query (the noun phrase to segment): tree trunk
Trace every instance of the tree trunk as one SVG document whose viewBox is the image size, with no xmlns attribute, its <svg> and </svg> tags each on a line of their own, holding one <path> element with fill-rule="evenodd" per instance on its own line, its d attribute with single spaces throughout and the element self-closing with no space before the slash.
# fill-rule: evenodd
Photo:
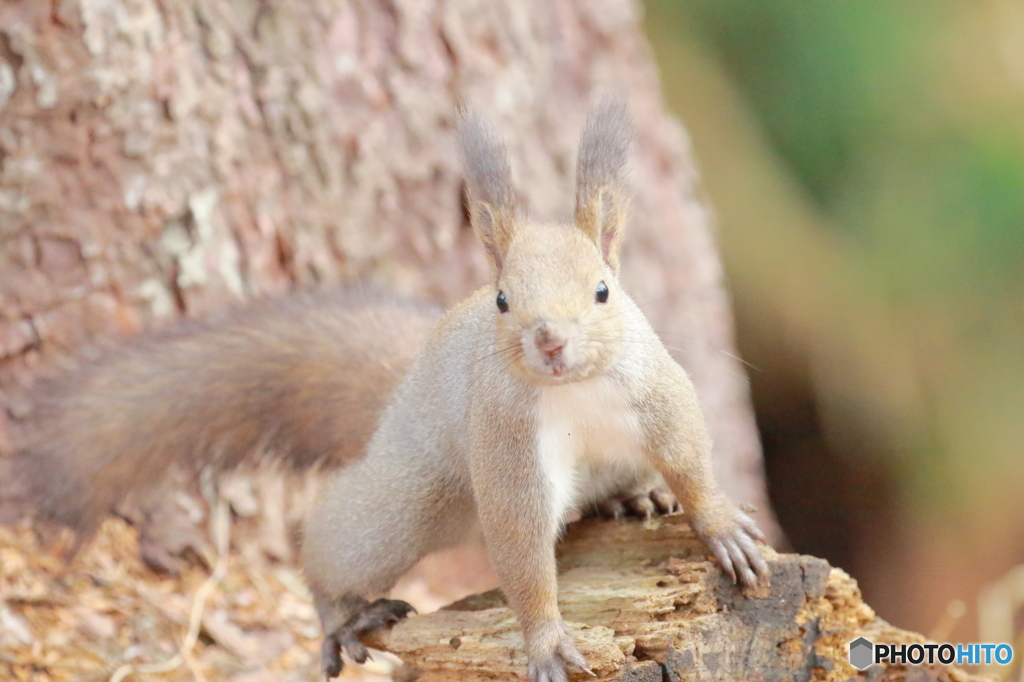
<svg viewBox="0 0 1024 682">
<path fill-rule="evenodd" d="M 487 280 L 486 261 L 467 226 L 451 124 L 460 97 L 491 115 L 508 137 L 518 186 L 527 205 L 539 215 L 568 214 L 571 207 L 575 146 L 586 105 L 594 89 L 609 88 L 627 93 L 641 135 L 635 159 L 636 210 L 624 252 L 624 282 L 696 382 L 716 444 L 716 467 L 722 485 L 733 498 L 760 506 L 762 525 L 775 535 L 763 482 L 760 450 L 743 369 L 734 356 L 731 315 L 708 211 L 683 129 L 664 112 L 656 73 L 635 0 L 390 0 L 66 0 L 47 3 L 25 0 L 0 5 L 0 401 L 0 443 L 26 409 L 21 392 L 41 357 L 72 350 L 88 339 L 130 332 L 288 289 L 362 278 L 450 304 Z"/>
</svg>

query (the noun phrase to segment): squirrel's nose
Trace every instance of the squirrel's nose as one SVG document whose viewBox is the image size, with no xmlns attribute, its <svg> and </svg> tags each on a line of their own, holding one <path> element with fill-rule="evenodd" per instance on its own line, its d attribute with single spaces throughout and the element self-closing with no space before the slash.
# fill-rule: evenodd
<svg viewBox="0 0 1024 682">
<path fill-rule="evenodd" d="M 535 343 L 538 350 L 549 358 L 555 358 L 561 353 L 565 345 L 565 340 L 559 336 L 553 333 L 546 327 L 539 327 L 535 333 Z"/>
</svg>

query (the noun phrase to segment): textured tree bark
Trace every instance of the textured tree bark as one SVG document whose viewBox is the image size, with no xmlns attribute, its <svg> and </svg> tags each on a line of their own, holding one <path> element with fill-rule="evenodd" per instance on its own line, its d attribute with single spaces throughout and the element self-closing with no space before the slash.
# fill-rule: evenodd
<svg viewBox="0 0 1024 682">
<path fill-rule="evenodd" d="M 867 680 L 981 681 L 956 668 L 936 664 L 917 666 L 876 664 L 861 673 L 850 664 L 847 644 L 861 636 L 877 643 L 925 643 L 923 636 L 895 629 L 879 619 L 862 600 L 855 580 L 818 558 L 769 552 L 773 585 L 744 595 L 708 557 L 706 550 L 678 515 L 647 522 L 586 520 L 573 525 L 560 547 L 559 601 L 562 613 L 595 678 L 580 672 L 571 679 L 605 682 L 677 682 L 693 680 Z M 377 633 L 371 645 L 396 653 L 407 666 L 396 678 L 440 682 L 525 679 L 526 662 L 514 616 L 497 590 L 464 599 L 435 613 L 409 618 L 389 632 Z"/>
<path fill-rule="evenodd" d="M 3 439 L 27 409 L 21 391 L 43 356 L 72 350 L 86 340 L 133 331 L 290 288 L 362 278 L 450 303 L 486 280 L 486 260 L 467 229 L 458 164 L 450 131 L 455 105 L 463 97 L 491 115 L 509 139 L 518 186 L 528 206 L 540 215 L 569 214 L 576 140 L 588 99 L 596 88 L 611 88 L 628 94 L 640 134 L 635 163 L 636 210 L 624 252 L 624 280 L 696 382 L 715 439 L 718 476 L 731 497 L 761 507 L 761 523 L 774 535 L 761 470 L 760 450 L 743 369 L 734 357 L 731 315 L 714 242 L 712 216 L 703 200 L 685 132 L 663 109 L 656 73 L 634 0 L 361 0 L 25 0 L 0 4 L 0 402 L 0 451 L 11 447 Z"/>
</svg>

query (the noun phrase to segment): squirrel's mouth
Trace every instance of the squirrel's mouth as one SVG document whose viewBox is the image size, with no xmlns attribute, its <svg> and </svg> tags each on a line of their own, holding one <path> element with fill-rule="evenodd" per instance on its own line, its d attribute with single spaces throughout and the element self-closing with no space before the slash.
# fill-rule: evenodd
<svg viewBox="0 0 1024 682">
<path fill-rule="evenodd" d="M 549 381 L 560 383 L 575 374 L 576 368 L 571 366 L 560 359 L 543 359 L 525 358 L 521 365 L 522 369 L 537 380 L 542 382 Z"/>
<path fill-rule="evenodd" d="M 563 377 L 573 371 L 574 367 L 572 367 L 565 357 L 561 355 L 553 358 L 547 357 L 541 358 L 538 364 L 541 372 L 557 378 Z"/>
<path fill-rule="evenodd" d="M 545 361 L 538 371 L 548 378 L 556 380 L 560 383 L 567 380 L 571 381 L 579 378 L 580 371 L 584 368 L 575 365 L 571 365 L 559 359 Z"/>
<path fill-rule="evenodd" d="M 558 385 L 578 381 L 587 377 L 590 373 L 586 367 L 577 365 L 570 365 L 566 363 L 557 362 L 535 363 L 525 362 L 521 366 L 527 377 L 537 383 L 549 385 Z"/>
</svg>

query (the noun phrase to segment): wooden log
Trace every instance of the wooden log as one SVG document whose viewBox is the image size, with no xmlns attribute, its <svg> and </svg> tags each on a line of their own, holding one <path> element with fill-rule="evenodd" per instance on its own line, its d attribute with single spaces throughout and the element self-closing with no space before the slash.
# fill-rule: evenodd
<svg viewBox="0 0 1024 682">
<path fill-rule="evenodd" d="M 772 586 L 742 593 L 719 568 L 679 514 L 644 522 L 585 520 L 572 525 L 559 548 L 561 610 L 577 644 L 596 676 L 573 674 L 571 680 L 646 682 L 705 680 L 833 680 L 864 679 L 967 680 L 972 678 L 958 669 L 941 666 L 875 666 L 859 673 L 848 661 L 848 643 L 862 635 L 877 642 L 924 642 L 922 637 L 887 626 L 862 600 L 855 580 L 821 559 L 764 549 L 772 569 Z M 406 663 L 404 678 L 434 682 L 526 679 L 526 660 L 515 618 L 498 590 L 466 598 L 435 613 L 410 618 L 389 632 L 379 633 L 367 644 L 396 653 Z"/>
</svg>

